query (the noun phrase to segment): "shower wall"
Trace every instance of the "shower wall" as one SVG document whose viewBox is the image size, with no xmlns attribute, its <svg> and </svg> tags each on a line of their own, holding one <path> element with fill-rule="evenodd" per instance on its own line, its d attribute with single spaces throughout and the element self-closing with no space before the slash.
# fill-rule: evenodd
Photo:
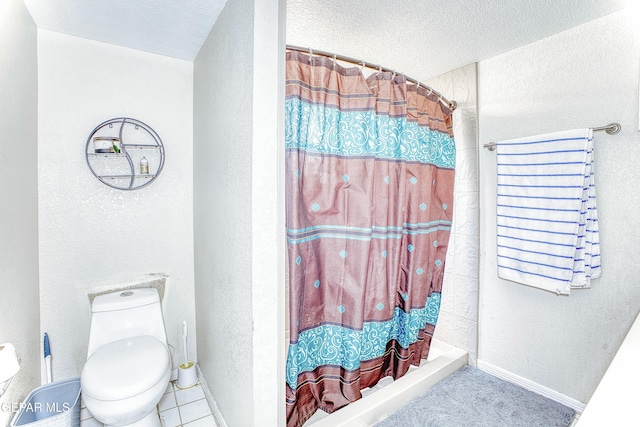
<svg viewBox="0 0 640 427">
<path fill-rule="evenodd" d="M 475 365 L 477 360 L 478 348 L 478 259 L 479 244 L 478 189 L 477 94 L 477 65 L 473 63 L 428 80 L 428 84 L 449 99 L 455 100 L 458 104 L 453 116 L 454 133 L 456 145 L 456 175 L 454 195 L 454 218 L 446 261 L 441 310 L 434 338 L 469 352 L 469 363 Z"/>
</svg>

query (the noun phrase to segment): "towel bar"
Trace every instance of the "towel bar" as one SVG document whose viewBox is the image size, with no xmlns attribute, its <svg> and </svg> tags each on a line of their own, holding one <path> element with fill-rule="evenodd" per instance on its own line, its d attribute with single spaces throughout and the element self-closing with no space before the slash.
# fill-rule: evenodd
<svg viewBox="0 0 640 427">
<path fill-rule="evenodd" d="M 611 135 L 619 133 L 621 129 L 621 125 L 618 123 L 611 123 L 605 126 L 595 127 L 591 129 L 595 132 L 598 131 L 604 131 Z M 491 143 L 484 144 L 484 148 L 488 149 L 490 151 L 496 151 L 497 142 L 489 142 Z"/>
</svg>

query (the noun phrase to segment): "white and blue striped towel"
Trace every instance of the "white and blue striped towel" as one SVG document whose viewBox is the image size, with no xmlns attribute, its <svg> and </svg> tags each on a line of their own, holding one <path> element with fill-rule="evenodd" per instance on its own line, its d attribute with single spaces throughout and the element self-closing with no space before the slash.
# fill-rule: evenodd
<svg viewBox="0 0 640 427">
<path fill-rule="evenodd" d="M 593 166 L 593 129 L 574 130 L 497 142 L 497 256 L 499 277 L 561 294 L 569 294 L 571 288 L 589 288 L 591 279 L 601 276 L 600 257 Z"/>
</svg>

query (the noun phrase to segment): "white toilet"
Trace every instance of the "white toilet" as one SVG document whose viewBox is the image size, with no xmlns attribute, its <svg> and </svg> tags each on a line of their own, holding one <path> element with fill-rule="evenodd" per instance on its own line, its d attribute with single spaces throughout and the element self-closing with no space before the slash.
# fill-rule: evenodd
<svg viewBox="0 0 640 427">
<path fill-rule="evenodd" d="M 106 426 L 161 427 L 157 410 L 157 406 L 169 383 L 172 368 L 159 296 L 155 288 L 144 288 L 111 293 L 98 296 L 93 300 L 88 351 L 88 357 L 81 374 L 82 398 L 87 408 L 96 420 L 101 421 Z"/>
</svg>

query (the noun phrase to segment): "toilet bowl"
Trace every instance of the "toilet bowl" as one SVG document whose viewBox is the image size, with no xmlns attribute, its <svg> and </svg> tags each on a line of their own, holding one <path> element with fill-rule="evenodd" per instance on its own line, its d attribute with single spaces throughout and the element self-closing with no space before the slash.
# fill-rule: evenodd
<svg viewBox="0 0 640 427">
<path fill-rule="evenodd" d="M 93 301 L 88 357 L 81 374 L 82 397 L 87 408 L 94 418 L 107 426 L 160 427 L 160 422 L 156 407 L 168 385 L 171 374 L 171 359 L 167 344 L 159 298 L 156 289 L 137 289 L 131 291 L 119 292 L 98 296 Z"/>
</svg>

